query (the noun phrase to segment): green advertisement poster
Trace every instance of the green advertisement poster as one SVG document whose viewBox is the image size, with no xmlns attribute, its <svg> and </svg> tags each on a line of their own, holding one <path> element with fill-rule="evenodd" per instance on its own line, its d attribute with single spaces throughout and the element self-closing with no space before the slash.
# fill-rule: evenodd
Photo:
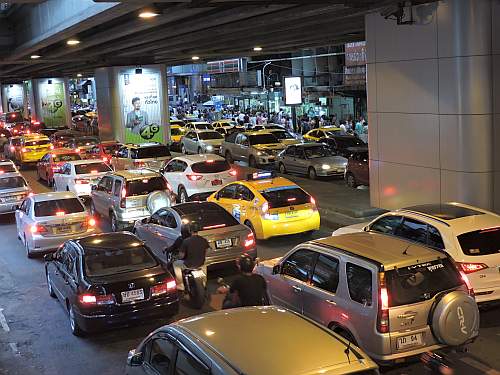
<svg viewBox="0 0 500 375">
<path fill-rule="evenodd" d="M 40 83 L 39 89 L 41 104 L 41 121 L 44 122 L 47 127 L 52 128 L 57 128 L 66 126 L 66 109 L 64 83 L 62 82 L 52 82 L 51 84 L 45 83 Z"/>
</svg>

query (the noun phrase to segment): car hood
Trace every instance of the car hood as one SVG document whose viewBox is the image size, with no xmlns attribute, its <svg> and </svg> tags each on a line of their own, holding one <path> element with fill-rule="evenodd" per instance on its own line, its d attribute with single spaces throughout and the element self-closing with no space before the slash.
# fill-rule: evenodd
<svg viewBox="0 0 500 375">
<path fill-rule="evenodd" d="M 360 223 L 340 228 L 336 230 L 332 233 L 332 236 L 335 236 L 345 234 L 362 232 L 365 227 L 370 223 L 368 222 L 362 222 L 364 223 Z"/>
<path fill-rule="evenodd" d="M 252 147 L 255 149 L 260 150 L 264 150 L 279 151 L 284 150 L 286 146 L 285 145 L 280 143 L 275 143 L 277 144 L 261 144 L 253 145 Z"/>
</svg>

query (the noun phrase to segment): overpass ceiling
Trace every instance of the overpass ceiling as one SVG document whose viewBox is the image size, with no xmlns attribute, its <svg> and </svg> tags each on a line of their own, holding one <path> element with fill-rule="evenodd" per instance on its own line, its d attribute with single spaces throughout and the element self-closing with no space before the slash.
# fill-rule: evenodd
<svg viewBox="0 0 500 375">
<path fill-rule="evenodd" d="M 4 16 L 5 22 L 0 19 L 0 80 L 11 81 L 32 77 L 42 77 L 92 72 L 97 66 L 142 65 L 157 63 L 175 65 L 192 62 L 191 56 L 200 56 L 202 62 L 223 58 L 292 52 L 304 48 L 337 44 L 364 39 L 364 14 L 380 11 L 398 3 L 392 0 L 174 0 L 165 0 L 147 4 L 138 0 L 113 1 L 118 6 L 92 22 L 84 19 L 72 28 L 61 30 L 49 38 L 16 45 L 17 35 L 7 35 L 16 19 L 16 11 L 11 11 L 9 16 Z M 9 1 L 12 6 L 25 11 L 43 1 L 29 0 Z M 150 7 L 160 14 L 152 19 L 142 19 L 138 17 L 139 12 Z M 75 46 L 67 46 L 68 37 L 76 38 L 82 42 Z M 263 51 L 258 54 L 252 51 L 255 46 L 263 47 Z M 94 0 L 95 4 L 110 3 L 109 1 Z M 41 55 L 39 59 L 34 60 L 29 57 L 34 54 Z"/>
</svg>

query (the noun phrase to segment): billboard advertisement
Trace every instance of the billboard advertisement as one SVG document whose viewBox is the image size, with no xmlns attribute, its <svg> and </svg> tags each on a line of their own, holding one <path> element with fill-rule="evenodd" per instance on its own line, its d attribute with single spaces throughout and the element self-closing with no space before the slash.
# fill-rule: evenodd
<svg viewBox="0 0 500 375">
<path fill-rule="evenodd" d="M 302 104 L 302 82 L 301 77 L 285 77 L 285 101 L 286 105 L 295 105 Z"/>
<path fill-rule="evenodd" d="M 12 84 L 4 86 L 4 94 L 3 98 L 4 102 L 4 112 L 24 111 L 24 93 L 22 84 Z"/>
<path fill-rule="evenodd" d="M 161 123 L 161 105 L 160 100 L 161 78 L 159 71 L 149 71 L 144 68 L 140 74 L 129 72 L 119 74 L 120 97 L 121 103 L 123 124 L 125 131 L 124 141 L 127 143 L 163 142 L 163 130 L 160 125 Z"/>
<path fill-rule="evenodd" d="M 66 98 L 64 82 L 49 80 L 45 82 L 40 82 L 38 87 L 41 112 L 41 121 L 49 128 L 58 128 L 67 126 L 66 109 Z"/>
</svg>

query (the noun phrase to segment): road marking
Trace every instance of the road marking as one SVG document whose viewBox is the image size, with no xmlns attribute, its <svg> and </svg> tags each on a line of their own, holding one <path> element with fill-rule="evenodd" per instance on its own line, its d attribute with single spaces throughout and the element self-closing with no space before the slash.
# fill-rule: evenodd
<svg viewBox="0 0 500 375">
<path fill-rule="evenodd" d="M 17 347 L 17 344 L 15 343 L 9 343 L 9 345 L 15 356 L 20 356 L 20 353 Z"/>
<path fill-rule="evenodd" d="M 460 358 L 461 361 L 477 369 L 483 373 L 489 375 L 499 375 L 500 373 L 500 372 L 494 369 L 489 367 L 474 359 L 469 357 L 463 357 L 465 358 Z"/>
<path fill-rule="evenodd" d="M 10 330 L 9 326 L 8 325 L 5 317 L 2 311 L 4 310 L 1 307 L 0 309 L 0 324 L 5 332 L 9 332 Z"/>
</svg>

